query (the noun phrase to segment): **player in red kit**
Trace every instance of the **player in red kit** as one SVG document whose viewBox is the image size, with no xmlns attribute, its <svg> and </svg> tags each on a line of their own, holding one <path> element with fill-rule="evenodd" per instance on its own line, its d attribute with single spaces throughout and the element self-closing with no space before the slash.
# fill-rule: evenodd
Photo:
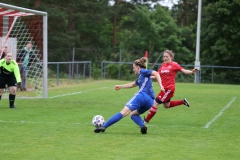
<svg viewBox="0 0 240 160">
<path fill-rule="evenodd" d="M 168 109 L 169 108 L 175 107 L 181 105 L 185 105 L 189 107 L 190 106 L 189 102 L 188 102 L 185 97 L 183 100 L 175 100 L 171 101 L 171 99 L 174 95 L 175 89 L 175 79 L 177 72 L 181 72 L 185 74 L 195 74 L 198 70 L 199 69 L 195 68 L 192 70 L 187 70 L 181 67 L 178 63 L 173 61 L 174 57 L 174 53 L 173 52 L 169 50 L 165 50 L 163 56 L 164 61 L 160 67 L 158 71 L 158 72 L 160 75 L 164 89 L 159 92 L 154 101 L 154 104 L 149 111 L 149 112 L 145 119 L 144 117 L 144 122 L 147 123 L 151 120 L 156 113 L 158 108 L 159 104 L 163 104 L 164 108 Z M 150 78 L 154 78 L 156 77 L 152 77 Z"/>
</svg>

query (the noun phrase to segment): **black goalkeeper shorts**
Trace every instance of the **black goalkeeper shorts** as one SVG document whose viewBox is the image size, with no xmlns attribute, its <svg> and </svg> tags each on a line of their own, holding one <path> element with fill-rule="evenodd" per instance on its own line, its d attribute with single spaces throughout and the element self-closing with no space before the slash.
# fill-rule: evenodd
<svg viewBox="0 0 240 160">
<path fill-rule="evenodd" d="M 5 77 L 4 77 L 0 75 L 0 89 L 6 88 L 4 87 L 7 85 L 9 86 L 7 87 L 13 86 L 17 86 L 17 84 L 15 76 Z"/>
</svg>

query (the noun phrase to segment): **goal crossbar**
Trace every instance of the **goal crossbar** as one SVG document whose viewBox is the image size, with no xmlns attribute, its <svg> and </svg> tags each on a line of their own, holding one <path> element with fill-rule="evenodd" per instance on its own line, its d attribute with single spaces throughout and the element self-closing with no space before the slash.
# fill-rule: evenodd
<svg viewBox="0 0 240 160">
<path fill-rule="evenodd" d="M 43 17 L 43 54 L 43 61 L 42 59 L 43 67 L 43 98 L 47 98 L 47 85 L 48 87 L 47 78 L 47 72 L 48 64 L 47 59 L 48 55 L 47 46 L 47 12 L 45 12 L 29 9 L 21 7 L 11 5 L 3 3 L 0 3 L 0 16 L 5 16 L 12 17 L 10 16 L 19 17 L 24 16 L 39 15 Z"/>
</svg>

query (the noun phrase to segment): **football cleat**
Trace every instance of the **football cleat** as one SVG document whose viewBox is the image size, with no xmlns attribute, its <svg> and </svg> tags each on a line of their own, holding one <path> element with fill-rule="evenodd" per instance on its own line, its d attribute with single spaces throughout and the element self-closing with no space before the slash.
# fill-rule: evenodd
<svg viewBox="0 0 240 160">
<path fill-rule="evenodd" d="M 147 134 L 147 128 L 144 124 L 141 128 L 141 133 L 143 134 Z"/>
<path fill-rule="evenodd" d="M 184 105 L 188 107 L 190 107 L 190 103 L 188 102 L 186 98 L 184 98 L 183 101 Z"/>
<path fill-rule="evenodd" d="M 106 128 L 104 127 L 100 127 L 94 130 L 95 133 L 104 132 Z"/>
<path fill-rule="evenodd" d="M 11 106 L 9 107 L 11 108 L 15 108 L 17 107 L 13 105 Z"/>
</svg>

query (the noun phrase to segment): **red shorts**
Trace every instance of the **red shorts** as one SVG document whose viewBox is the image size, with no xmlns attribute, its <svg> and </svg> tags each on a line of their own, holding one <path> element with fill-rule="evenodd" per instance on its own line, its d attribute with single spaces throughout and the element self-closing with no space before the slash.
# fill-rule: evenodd
<svg viewBox="0 0 240 160">
<path fill-rule="evenodd" d="M 165 103 L 170 102 L 170 100 L 174 95 L 175 89 L 172 90 L 170 89 L 165 88 L 165 92 L 161 91 L 159 93 L 156 97 L 156 102 L 158 102 L 160 104 L 159 102 Z"/>
</svg>

